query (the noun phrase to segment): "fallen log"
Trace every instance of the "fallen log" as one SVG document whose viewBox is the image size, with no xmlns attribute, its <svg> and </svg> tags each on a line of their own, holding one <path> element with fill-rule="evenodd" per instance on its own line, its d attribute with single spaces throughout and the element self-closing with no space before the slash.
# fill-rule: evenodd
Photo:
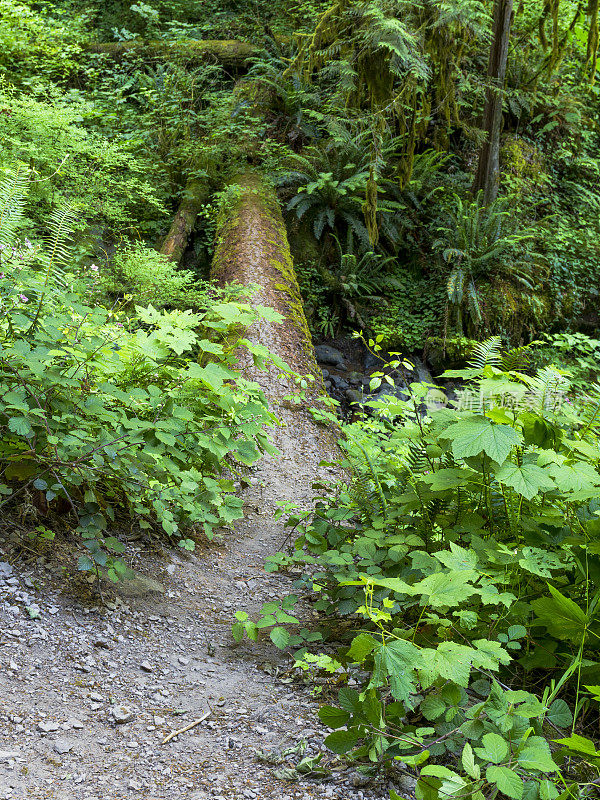
<svg viewBox="0 0 600 800">
<path fill-rule="evenodd" d="M 182 258 L 199 212 L 207 197 L 207 182 L 203 179 L 192 179 L 185 188 L 183 198 L 175 215 L 169 231 L 160 249 L 161 253 L 166 256 L 169 260 L 179 264 Z"/>
<path fill-rule="evenodd" d="M 122 56 L 128 53 L 138 54 L 148 58 L 171 60 L 182 60 L 189 64 L 207 61 L 212 61 L 226 67 L 235 68 L 241 68 L 246 66 L 249 59 L 257 53 L 257 47 L 251 43 L 235 40 L 205 40 L 184 39 L 173 42 L 158 40 L 153 41 L 131 40 L 120 42 L 98 43 L 90 43 L 84 46 L 87 52 L 106 55 L 115 58 Z"/>
<path fill-rule="evenodd" d="M 267 186 L 263 178 L 255 172 L 246 172 L 233 181 L 218 222 L 211 277 L 221 285 L 236 281 L 246 286 L 253 285 L 257 289 L 251 301 L 253 305 L 273 308 L 281 314 L 283 322 L 272 322 L 262 319 L 253 324 L 246 333 L 248 340 L 262 345 L 281 358 L 297 375 L 308 376 L 309 384 L 305 394 L 312 399 L 325 393 L 321 371 L 316 364 L 311 335 L 308 326 L 279 203 L 274 190 Z M 292 379 L 279 377 L 279 370 L 272 369 L 262 375 L 254 376 L 270 397 L 285 400 L 285 395 L 298 390 Z"/>
</svg>

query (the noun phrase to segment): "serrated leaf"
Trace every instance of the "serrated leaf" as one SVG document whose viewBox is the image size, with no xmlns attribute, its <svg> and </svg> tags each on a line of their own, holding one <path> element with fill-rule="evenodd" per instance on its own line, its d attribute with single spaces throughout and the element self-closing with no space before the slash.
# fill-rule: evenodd
<svg viewBox="0 0 600 800">
<path fill-rule="evenodd" d="M 378 646 L 378 642 L 371 636 L 365 633 L 360 633 L 353 639 L 347 655 L 347 658 L 351 661 L 357 663 L 362 663 L 369 654 Z"/>
<path fill-rule="evenodd" d="M 475 763 L 474 753 L 471 744 L 467 742 L 464 747 L 461 756 L 462 765 L 467 774 L 473 779 L 477 781 L 480 777 L 481 773 L 479 765 Z"/>
<path fill-rule="evenodd" d="M 528 742 L 518 756 L 518 764 L 526 770 L 537 770 L 545 773 L 557 771 L 558 767 L 554 762 L 550 754 L 550 749 L 544 739 L 542 745 Z"/>
<path fill-rule="evenodd" d="M 465 570 L 435 573 L 414 584 L 411 591 L 412 595 L 422 594 L 428 597 L 428 604 L 436 608 L 450 608 L 461 604 L 472 595 L 478 592 L 469 582 L 474 573 Z"/>
<path fill-rule="evenodd" d="M 495 784 L 502 793 L 512 800 L 522 800 L 524 789 L 522 780 L 519 775 L 507 767 L 503 766 L 492 765 L 486 769 L 486 777 L 489 782 Z"/>
<path fill-rule="evenodd" d="M 485 417 L 475 416 L 473 418 L 462 420 L 451 425 L 444 431 L 443 438 L 450 441 L 453 454 L 456 458 L 469 458 L 484 453 L 497 463 L 504 464 L 513 447 L 521 444 L 522 436 L 517 431 L 507 425 L 493 423 Z"/>
<path fill-rule="evenodd" d="M 547 470 L 534 464 L 524 464 L 521 466 L 511 463 L 505 463 L 494 477 L 502 484 L 512 488 L 519 494 L 529 500 L 533 499 L 538 493 L 547 491 L 554 488 L 555 484 Z"/>
<path fill-rule="evenodd" d="M 283 649 L 288 646 L 290 639 L 290 635 L 289 631 L 282 627 L 277 626 L 273 628 L 270 632 L 270 637 L 272 641 L 279 649 Z"/>
<path fill-rule="evenodd" d="M 431 694 L 423 700 L 419 708 L 424 717 L 429 721 L 439 718 L 445 711 L 447 707 L 446 703 L 437 695 Z"/>
<path fill-rule="evenodd" d="M 553 597 L 543 597 L 532 601 L 531 605 L 539 622 L 543 624 L 553 636 L 561 640 L 569 640 L 579 644 L 585 633 L 588 622 L 586 614 L 579 607 L 576 603 L 549 584 L 548 589 Z"/>
<path fill-rule="evenodd" d="M 552 702 L 546 715 L 546 719 L 551 723 L 560 728 L 567 728 L 572 725 L 573 715 L 568 705 L 563 699 L 557 699 Z"/>
<path fill-rule="evenodd" d="M 325 746 L 326 746 L 336 754 L 343 754 L 353 749 L 358 744 L 359 736 L 357 729 L 351 729 L 349 730 L 341 730 L 335 731 L 327 736 L 324 741 Z"/>
<path fill-rule="evenodd" d="M 347 724 L 350 718 L 350 714 L 345 710 L 331 706 L 322 706 L 318 712 L 318 716 L 323 724 L 331 728 L 340 728 Z"/>
<path fill-rule="evenodd" d="M 495 764 L 499 764 L 507 758 L 509 752 L 509 748 L 508 744 L 504 738 L 498 734 L 494 733 L 485 733 L 482 739 L 483 748 L 475 748 L 475 752 L 483 759 L 491 762 Z"/>
</svg>

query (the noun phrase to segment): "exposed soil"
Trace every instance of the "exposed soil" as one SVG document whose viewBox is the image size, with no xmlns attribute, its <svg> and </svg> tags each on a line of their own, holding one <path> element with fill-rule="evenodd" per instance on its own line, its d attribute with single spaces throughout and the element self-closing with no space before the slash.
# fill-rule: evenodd
<svg viewBox="0 0 600 800">
<path fill-rule="evenodd" d="M 261 382 L 283 424 L 273 433 L 282 457 L 263 459 L 252 474 L 250 487 L 245 491 L 245 515 L 221 547 L 212 547 L 204 554 L 172 554 L 168 560 L 139 553 L 136 569 L 163 584 L 164 592 L 152 592 L 153 585 L 145 581 L 138 597 L 124 596 L 133 588 L 121 589 L 117 601 L 85 608 L 68 589 L 58 565 L 40 558 L 33 569 L 0 564 L 0 799 L 116 800 L 136 796 L 144 800 L 270 798 L 337 798 L 347 800 L 388 797 L 387 786 L 370 784 L 331 757 L 332 778 L 326 782 L 289 783 L 275 778 L 273 765 L 257 760 L 256 751 L 270 753 L 306 743 L 305 755 L 318 753 L 326 732 L 315 715 L 317 704 L 308 689 L 288 681 L 289 657 L 276 651 L 269 640 L 235 646 L 229 630 L 236 609 L 256 612 L 265 600 L 290 593 L 292 579 L 263 572 L 264 557 L 282 547 L 286 534 L 281 523 L 272 520 L 277 500 L 307 505 L 312 495 L 311 484 L 316 478 L 334 477 L 330 467 L 319 467 L 319 461 L 335 456 L 336 432 L 319 427 L 305 410 L 286 407 L 276 370 L 257 373 L 248 367 L 247 374 Z M 260 210 L 251 205 L 241 219 L 245 278 L 262 286 L 257 303 L 281 307 L 281 297 L 275 297 L 265 274 L 272 245 L 261 245 Z M 294 347 L 299 333 L 284 326 L 260 324 L 249 333 L 296 367 L 316 369 L 309 350 Z M 210 711 L 210 716 L 201 724 L 163 746 L 163 737 Z"/>
</svg>

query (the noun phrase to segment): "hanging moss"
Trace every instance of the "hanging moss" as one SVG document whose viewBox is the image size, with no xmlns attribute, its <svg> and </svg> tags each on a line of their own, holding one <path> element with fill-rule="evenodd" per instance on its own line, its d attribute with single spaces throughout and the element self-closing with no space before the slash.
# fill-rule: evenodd
<svg viewBox="0 0 600 800">
<path fill-rule="evenodd" d="M 364 217 L 371 245 L 373 246 L 377 244 L 379 237 L 379 232 L 377 222 L 377 204 L 378 188 L 373 166 L 371 164 L 368 181 L 367 181 L 365 202 L 363 208 Z"/>
<path fill-rule="evenodd" d="M 599 10 L 600 0 L 589 0 L 588 13 L 590 20 L 588 34 L 586 60 L 586 70 L 589 71 L 591 82 L 594 83 L 596 68 L 596 64 L 598 56 L 599 38 Z"/>
</svg>

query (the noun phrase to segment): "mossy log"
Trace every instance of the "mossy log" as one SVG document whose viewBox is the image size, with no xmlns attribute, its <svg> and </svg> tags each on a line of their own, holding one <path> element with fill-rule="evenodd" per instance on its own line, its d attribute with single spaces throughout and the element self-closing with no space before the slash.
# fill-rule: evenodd
<svg viewBox="0 0 600 800">
<path fill-rule="evenodd" d="M 207 186 L 206 181 L 198 179 L 192 179 L 185 188 L 183 198 L 175 215 L 170 229 L 160 249 L 161 253 L 177 264 L 181 261 L 200 209 L 207 198 Z"/>
<path fill-rule="evenodd" d="M 157 40 L 153 41 L 132 40 L 120 42 L 100 43 L 91 43 L 85 46 L 87 52 L 107 55 L 116 58 L 129 53 L 138 54 L 150 59 L 179 60 L 188 63 L 207 61 L 212 61 L 226 67 L 235 68 L 245 67 L 249 59 L 257 53 L 257 48 L 251 43 L 235 40 L 205 40 L 183 39 L 175 42 Z"/>
<path fill-rule="evenodd" d="M 253 305 L 273 308 L 281 314 L 283 322 L 258 321 L 245 333 L 250 340 L 259 343 L 281 358 L 297 374 L 314 377 L 306 394 L 312 398 L 324 393 L 322 375 L 316 363 L 312 341 L 303 306 L 280 206 L 275 193 L 256 172 L 247 172 L 232 181 L 231 199 L 227 200 L 218 220 L 216 240 L 211 276 L 218 283 L 238 282 L 245 286 L 254 285 L 256 291 L 251 301 Z M 278 369 L 257 378 L 271 397 L 280 399 L 296 388 L 292 381 L 275 378 Z"/>
</svg>

